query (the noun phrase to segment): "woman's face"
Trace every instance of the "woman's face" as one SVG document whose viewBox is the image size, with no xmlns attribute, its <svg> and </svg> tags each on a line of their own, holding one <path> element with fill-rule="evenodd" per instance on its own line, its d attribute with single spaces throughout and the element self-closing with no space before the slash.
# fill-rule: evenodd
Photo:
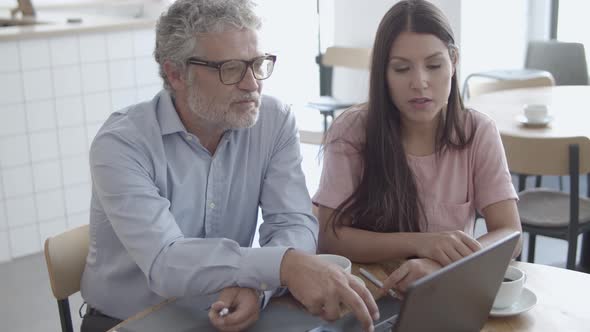
<svg viewBox="0 0 590 332">
<path fill-rule="evenodd" d="M 390 50 L 386 73 L 386 77 L 390 95 L 393 102 L 401 112 L 402 121 L 408 124 L 424 124 L 434 122 L 441 110 L 447 103 L 451 87 L 451 79 L 455 70 L 455 65 L 449 54 L 449 47 L 434 35 L 410 32 L 402 32 L 393 43 Z"/>
</svg>

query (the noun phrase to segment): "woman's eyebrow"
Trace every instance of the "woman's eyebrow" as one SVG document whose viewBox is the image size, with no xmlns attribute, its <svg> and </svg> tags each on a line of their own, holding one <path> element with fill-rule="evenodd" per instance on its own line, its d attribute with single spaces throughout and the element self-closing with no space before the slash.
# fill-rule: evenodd
<svg viewBox="0 0 590 332">
<path fill-rule="evenodd" d="M 438 51 L 424 58 L 427 60 L 439 56 L 443 54 L 443 52 L 439 51 Z M 410 61 L 410 60 L 401 56 L 392 55 L 389 60 L 397 60 Z"/>
</svg>

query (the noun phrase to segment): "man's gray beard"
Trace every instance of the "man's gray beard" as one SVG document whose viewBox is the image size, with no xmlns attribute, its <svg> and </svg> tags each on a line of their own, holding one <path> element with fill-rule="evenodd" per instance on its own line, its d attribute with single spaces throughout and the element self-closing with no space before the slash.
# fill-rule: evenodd
<svg viewBox="0 0 590 332">
<path fill-rule="evenodd" d="M 231 112 L 230 110 L 222 110 L 214 109 L 213 103 L 207 105 L 207 104 L 202 101 L 203 99 L 198 96 L 197 92 L 194 92 L 189 95 L 188 102 L 189 109 L 192 114 L 209 121 L 213 121 L 220 124 L 223 124 L 225 130 L 250 128 L 256 124 L 259 114 L 260 97 L 257 98 L 255 115 L 251 117 L 251 112 L 252 110 L 242 113 Z"/>
<path fill-rule="evenodd" d="M 249 128 L 253 127 L 256 123 L 258 119 L 259 115 L 259 111 L 260 111 L 258 106 L 256 106 L 256 113 L 251 117 L 251 109 L 245 114 L 232 113 L 232 112 L 228 113 L 228 117 L 231 119 L 226 119 L 228 125 L 232 128 L 227 129 L 242 129 Z"/>
</svg>

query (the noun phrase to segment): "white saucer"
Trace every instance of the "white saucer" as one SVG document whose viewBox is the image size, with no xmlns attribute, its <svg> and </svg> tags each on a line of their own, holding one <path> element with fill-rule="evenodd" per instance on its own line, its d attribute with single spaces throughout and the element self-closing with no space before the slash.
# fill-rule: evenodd
<svg viewBox="0 0 590 332">
<path fill-rule="evenodd" d="M 533 122 L 528 119 L 523 115 L 522 114 L 517 116 L 517 121 L 521 123 L 523 125 L 529 127 L 544 127 L 548 125 L 553 119 L 553 116 L 549 115 L 545 117 L 542 121 L 535 121 Z"/>
<path fill-rule="evenodd" d="M 521 295 L 517 302 L 511 306 L 507 308 L 498 309 L 492 308 L 489 316 L 496 317 L 503 317 L 516 315 L 520 314 L 529 310 L 535 306 L 537 302 L 537 298 L 535 294 L 530 290 L 528 288 L 524 287 Z"/>
</svg>

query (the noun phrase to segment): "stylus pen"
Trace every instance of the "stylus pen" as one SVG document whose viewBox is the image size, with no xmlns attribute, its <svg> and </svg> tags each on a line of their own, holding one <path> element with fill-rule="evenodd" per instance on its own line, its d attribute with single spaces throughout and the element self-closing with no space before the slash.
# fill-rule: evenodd
<svg viewBox="0 0 590 332">
<path fill-rule="evenodd" d="M 361 274 L 374 284 L 380 288 L 383 288 L 383 283 L 376 277 L 373 274 L 366 270 L 362 268 L 359 269 L 359 270 Z M 401 298 L 395 293 L 396 292 L 392 289 L 388 289 L 388 294 L 393 297 L 397 299 Z"/>
<path fill-rule="evenodd" d="M 222 317 L 227 316 L 225 315 L 229 314 L 229 309 L 226 307 L 222 309 L 219 312 L 219 316 Z"/>
</svg>

